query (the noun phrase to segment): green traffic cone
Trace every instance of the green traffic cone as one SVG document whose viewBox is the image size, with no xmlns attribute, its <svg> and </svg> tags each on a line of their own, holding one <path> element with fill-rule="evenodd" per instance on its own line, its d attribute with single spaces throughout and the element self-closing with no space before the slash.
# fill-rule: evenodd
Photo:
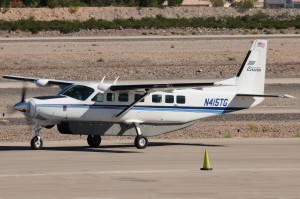
<svg viewBox="0 0 300 199">
<path fill-rule="evenodd" d="M 211 166 L 210 168 L 210 163 L 207 150 L 205 150 L 204 160 L 203 164 L 203 168 L 200 169 L 202 170 L 212 170 Z"/>
</svg>

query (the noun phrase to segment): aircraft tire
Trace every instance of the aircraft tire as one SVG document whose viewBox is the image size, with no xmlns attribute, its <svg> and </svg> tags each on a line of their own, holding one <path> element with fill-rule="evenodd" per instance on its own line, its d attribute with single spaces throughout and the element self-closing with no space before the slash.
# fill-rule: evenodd
<svg viewBox="0 0 300 199">
<path fill-rule="evenodd" d="M 88 135 L 87 140 L 88 145 L 91 147 L 99 147 L 101 142 L 101 136 L 97 135 Z"/>
<path fill-rule="evenodd" d="M 41 138 L 39 140 L 37 136 L 36 136 L 32 138 L 31 143 L 31 148 L 34 150 L 40 150 L 43 146 L 43 142 Z"/>
<path fill-rule="evenodd" d="M 145 149 L 148 145 L 148 141 L 147 137 L 146 137 L 142 135 L 138 135 L 137 137 L 136 135 L 135 141 L 135 145 L 137 149 Z"/>
</svg>

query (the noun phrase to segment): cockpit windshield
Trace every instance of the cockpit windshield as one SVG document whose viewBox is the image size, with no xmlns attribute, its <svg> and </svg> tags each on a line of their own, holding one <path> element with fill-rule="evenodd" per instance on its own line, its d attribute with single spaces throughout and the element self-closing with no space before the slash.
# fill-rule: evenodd
<svg viewBox="0 0 300 199">
<path fill-rule="evenodd" d="M 65 88 L 56 95 L 61 95 L 68 96 L 74 98 L 78 100 L 84 101 L 90 96 L 94 93 L 94 89 L 86 86 L 78 85 L 72 85 Z"/>
</svg>

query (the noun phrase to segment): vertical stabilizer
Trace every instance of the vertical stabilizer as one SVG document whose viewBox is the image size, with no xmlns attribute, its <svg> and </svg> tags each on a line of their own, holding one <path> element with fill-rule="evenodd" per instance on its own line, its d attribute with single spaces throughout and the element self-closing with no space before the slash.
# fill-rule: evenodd
<svg viewBox="0 0 300 199">
<path fill-rule="evenodd" d="M 237 93 L 260 94 L 264 94 L 265 73 L 266 67 L 267 42 L 267 40 L 255 40 L 252 45 L 246 56 L 244 61 L 237 75 L 236 80 L 237 89 Z"/>
</svg>

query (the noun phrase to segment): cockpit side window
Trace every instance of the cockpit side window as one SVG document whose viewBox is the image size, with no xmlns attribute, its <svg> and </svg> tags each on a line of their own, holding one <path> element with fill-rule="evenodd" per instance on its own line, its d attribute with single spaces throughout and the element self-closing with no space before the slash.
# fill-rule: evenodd
<svg viewBox="0 0 300 199">
<path fill-rule="evenodd" d="M 93 97 L 91 101 L 99 102 L 103 102 L 104 98 L 104 94 L 99 92 L 100 93 L 98 93 Z"/>
<path fill-rule="evenodd" d="M 58 93 L 57 95 L 63 95 L 63 93 L 64 93 L 72 87 L 74 87 L 74 85 L 71 85 L 67 86 Z"/>
<path fill-rule="evenodd" d="M 84 101 L 94 93 L 94 89 L 86 86 L 78 85 L 74 85 L 76 86 L 71 87 L 68 89 L 64 89 L 62 93 L 62 91 L 57 95 L 63 95 L 68 96 L 74 98 L 78 100 Z"/>
</svg>

